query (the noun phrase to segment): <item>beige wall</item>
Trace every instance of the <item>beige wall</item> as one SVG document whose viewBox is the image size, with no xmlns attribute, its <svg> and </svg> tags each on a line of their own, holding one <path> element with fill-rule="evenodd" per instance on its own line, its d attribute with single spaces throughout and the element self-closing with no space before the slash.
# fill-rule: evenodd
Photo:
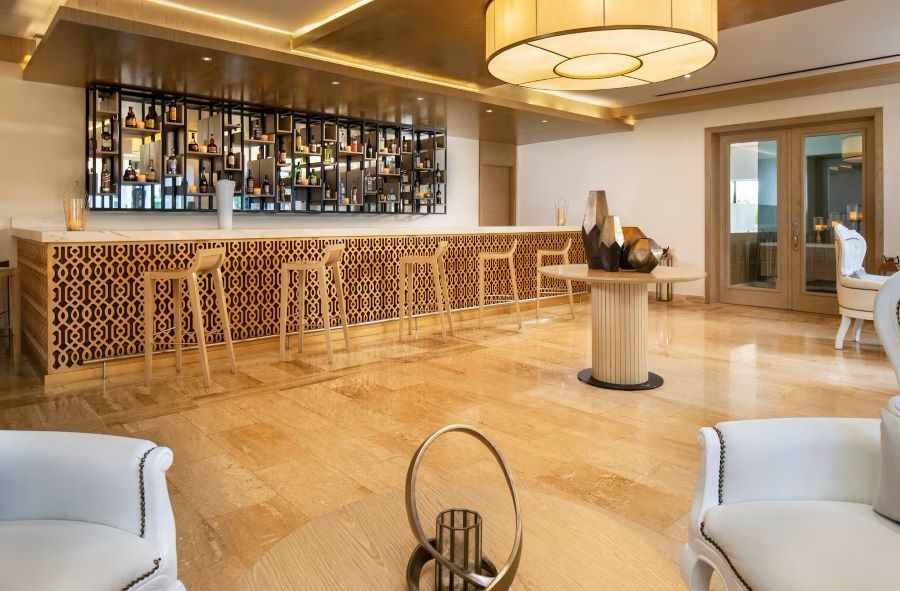
<svg viewBox="0 0 900 591">
<path fill-rule="evenodd" d="M 553 224 L 555 201 L 562 198 L 569 200 L 569 224 L 581 223 L 588 190 L 606 189 L 611 212 L 620 215 L 623 224 L 639 226 L 662 245 L 671 245 L 679 264 L 704 266 L 704 130 L 709 127 L 876 107 L 884 108 L 884 204 L 885 254 L 900 255 L 900 153 L 900 84 L 807 97 L 637 121 L 634 131 L 520 146 L 518 150 L 518 225 Z M 677 288 L 680 293 L 703 295 L 702 281 Z"/>
<path fill-rule="evenodd" d="M 23 82 L 19 65 L 0 61 L 0 261 L 14 256 L 14 247 L 10 232 L 10 218 L 50 218 L 62 224 L 60 196 L 68 185 L 84 178 L 84 89 Z M 347 227 L 416 226 L 473 227 L 478 225 L 478 141 L 451 136 L 448 140 L 448 214 L 428 216 L 389 216 L 281 215 L 249 214 L 235 216 L 235 227 Z M 216 214 L 141 214 L 92 212 L 87 227 L 100 229 L 151 228 L 164 224 L 171 228 L 211 228 L 216 226 Z"/>
</svg>

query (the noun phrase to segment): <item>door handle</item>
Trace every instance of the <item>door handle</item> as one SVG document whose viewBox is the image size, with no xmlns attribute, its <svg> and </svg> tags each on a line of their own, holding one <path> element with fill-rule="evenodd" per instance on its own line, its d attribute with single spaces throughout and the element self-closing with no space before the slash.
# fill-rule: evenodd
<svg viewBox="0 0 900 591">
<path fill-rule="evenodd" d="M 792 224 L 792 239 L 793 247 L 794 251 L 800 251 L 800 227 L 798 221 L 794 221 Z"/>
</svg>

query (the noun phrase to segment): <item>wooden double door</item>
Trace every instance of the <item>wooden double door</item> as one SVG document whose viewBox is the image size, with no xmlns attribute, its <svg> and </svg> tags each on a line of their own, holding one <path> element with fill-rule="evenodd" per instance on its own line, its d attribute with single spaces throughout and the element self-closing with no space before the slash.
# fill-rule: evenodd
<svg viewBox="0 0 900 591">
<path fill-rule="evenodd" d="M 718 298 L 721 302 L 825 313 L 837 313 L 834 225 L 839 223 L 863 233 L 870 246 L 866 267 L 873 267 L 876 235 L 875 179 L 876 159 L 874 124 L 871 119 L 721 134 L 719 138 L 717 204 L 718 242 Z"/>
</svg>

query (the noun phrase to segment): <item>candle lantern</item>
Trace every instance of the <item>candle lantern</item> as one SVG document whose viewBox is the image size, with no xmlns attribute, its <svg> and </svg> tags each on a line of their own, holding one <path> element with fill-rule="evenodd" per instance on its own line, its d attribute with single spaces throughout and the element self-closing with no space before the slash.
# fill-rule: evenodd
<svg viewBox="0 0 900 591">
<path fill-rule="evenodd" d="M 87 213 L 87 194 L 80 182 L 76 182 L 63 193 L 63 208 L 65 217 L 66 229 L 70 231 L 83 231 L 85 228 Z"/>
<path fill-rule="evenodd" d="M 568 201 L 564 199 L 561 199 L 556 202 L 556 226 L 566 226 L 566 219 L 567 211 L 569 206 Z"/>
<path fill-rule="evenodd" d="M 815 233 L 815 239 L 816 243 L 823 243 L 823 233 L 827 228 L 824 217 L 820 216 L 813 217 L 813 222 Z"/>
<path fill-rule="evenodd" d="M 863 210 L 861 204 L 847 204 L 846 211 L 847 219 L 855 230 L 858 232 L 860 231 L 861 222 L 863 218 Z"/>
<path fill-rule="evenodd" d="M 656 301 L 671 302 L 673 299 L 673 283 L 656 283 Z M 665 247 L 662 251 L 662 255 L 659 262 L 660 266 L 669 267 L 673 265 L 673 258 L 671 252 L 670 247 Z"/>
<path fill-rule="evenodd" d="M 511 474 L 499 450 L 484 434 L 470 426 L 462 425 L 449 425 L 435 432 L 420 445 L 411 462 L 407 474 L 405 490 L 407 514 L 410 526 L 419 544 L 410 556 L 406 575 L 408 591 L 418 591 L 422 570 L 430 561 L 435 560 L 434 591 L 508 591 L 517 572 L 522 550 L 522 521 L 519 502 Z M 482 555 L 482 516 L 476 512 L 468 509 L 446 509 L 437 515 L 436 538 L 427 538 L 420 520 L 416 500 L 416 479 L 420 463 L 426 451 L 440 436 L 451 432 L 464 433 L 474 438 L 487 447 L 501 468 L 512 499 L 515 516 L 515 538 L 507 563 L 499 569 Z"/>
</svg>

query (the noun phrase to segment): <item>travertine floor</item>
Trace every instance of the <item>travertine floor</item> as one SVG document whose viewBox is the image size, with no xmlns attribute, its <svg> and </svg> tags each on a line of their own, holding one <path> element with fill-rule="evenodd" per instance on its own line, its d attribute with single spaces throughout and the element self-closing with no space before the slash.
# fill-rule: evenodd
<svg viewBox="0 0 900 591">
<path fill-rule="evenodd" d="M 0 427 L 80 430 L 135 435 L 173 448 L 176 460 L 168 478 L 177 520 L 181 577 L 192 591 L 234 589 L 241 574 L 267 548 L 307 520 L 369 495 L 402 488 L 408 460 L 421 439 L 443 423 L 466 422 L 482 428 L 500 444 L 520 485 L 588 502 L 636 526 L 663 554 L 674 559 L 684 538 L 698 455 L 696 429 L 725 419 L 791 415 L 876 415 L 877 407 L 899 388 L 869 324 L 862 345 L 831 349 L 838 318 L 751 308 L 677 303 L 651 305 L 651 368 L 667 380 L 661 389 L 644 393 L 605 391 L 580 384 L 574 373 L 589 364 L 589 318 L 586 304 L 580 304 L 576 321 L 569 318 L 565 307 L 550 307 L 541 323 L 530 319 L 520 331 L 509 316 L 491 317 L 481 331 L 474 320 L 457 323 L 457 337 L 443 340 L 432 326 L 401 345 L 393 332 L 356 339 L 354 354 L 344 354 L 339 339 L 333 365 L 315 345 L 291 362 L 278 363 L 275 340 L 263 352 L 239 354 L 239 374 L 231 375 L 224 360 L 214 361 L 214 386 L 205 388 L 191 364 L 181 376 L 160 368 L 153 387 L 144 387 L 138 375 L 44 389 L 34 377 L 14 378 L 0 360 Z M 427 482 L 499 479 L 486 453 L 450 440 L 430 453 L 421 477 Z"/>
</svg>

